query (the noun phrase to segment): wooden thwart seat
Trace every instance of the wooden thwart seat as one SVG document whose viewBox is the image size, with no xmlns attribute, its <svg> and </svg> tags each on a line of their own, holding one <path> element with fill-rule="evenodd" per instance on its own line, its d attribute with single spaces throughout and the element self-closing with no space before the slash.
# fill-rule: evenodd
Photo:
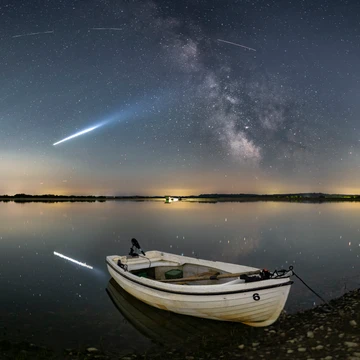
<svg viewBox="0 0 360 360">
<path fill-rule="evenodd" d="M 194 276 L 184 278 L 172 279 L 160 280 L 161 282 L 172 283 L 178 283 L 195 281 L 210 280 L 217 280 L 225 278 L 234 278 L 238 277 L 242 275 L 249 275 L 260 274 L 262 270 L 255 270 L 253 271 L 237 273 L 228 273 L 222 274 L 216 273 L 212 275 L 201 275 L 201 274 Z"/>
</svg>

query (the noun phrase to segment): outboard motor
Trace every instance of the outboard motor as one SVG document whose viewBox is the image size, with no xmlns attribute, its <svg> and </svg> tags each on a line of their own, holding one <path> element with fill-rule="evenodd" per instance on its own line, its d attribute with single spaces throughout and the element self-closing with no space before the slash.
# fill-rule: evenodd
<svg viewBox="0 0 360 360">
<path fill-rule="evenodd" d="M 141 248 L 139 242 L 134 238 L 131 239 L 132 247 L 130 249 L 129 255 L 133 257 L 137 257 L 139 256 L 138 252 L 133 248 L 135 248 L 143 255 L 145 256 L 145 254 Z"/>
</svg>

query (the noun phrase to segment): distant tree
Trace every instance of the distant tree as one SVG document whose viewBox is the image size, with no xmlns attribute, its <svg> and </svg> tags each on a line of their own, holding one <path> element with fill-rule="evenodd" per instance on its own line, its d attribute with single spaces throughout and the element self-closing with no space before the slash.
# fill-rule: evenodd
<svg viewBox="0 0 360 360">
<path fill-rule="evenodd" d="M 19 193 L 21 194 L 15 194 L 14 196 L 15 198 L 19 198 L 32 197 L 31 195 L 28 195 L 24 193 Z"/>
</svg>

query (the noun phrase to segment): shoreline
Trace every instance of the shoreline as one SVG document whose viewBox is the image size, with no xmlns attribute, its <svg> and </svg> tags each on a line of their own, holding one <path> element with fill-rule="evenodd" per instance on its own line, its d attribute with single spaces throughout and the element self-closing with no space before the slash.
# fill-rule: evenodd
<svg viewBox="0 0 360 360">
<path fill-rule="evenodd" d="M 221 202 L 264 202 L 268 201 L 273 202 L 317 203 L 338 202 L 360 202 L 360 195 L 331 194 L 315 193 L 296 193 L 294 194 L 273 194 L 267 195 L 245 194 L 205 194 L 189 196 L 140 196 L 136 195 L 132 196 L 94 196 L 88 195 L 84 196 L 72 195 L 56 195 L 52 194 L 42 195 L 17 194 L 13 196 L 7 195 L 0 195 L 0 202 L 13 202 L 17 203 L 38 202 L 52 203 L 59 202 L 96 202 L 119 201 L 135 201 L 140 202 L 149 201 L 166 202 L 164 203 L 181 202 L 214 203 Z"/>
<path fill-rule="evenodd" d="M 0 337 L 0 358 L 19 359 L 101 359 L 116 359 L 131 360 L 136 359 L 183 360 L 194 360 L 207 359 L 216 360 L 221 358 L 228 359 L 316 359 L 331 360 L 339 359 L 360 360 L 360 288 L 349 292 L 340 297 L 329 302 L 330 306 L 320 305 L 312 309 L 290 314 L 283 313 L 275 324 L 264 328 L 255 328 L 239 324 L 239 330 L 232 331 L 227 336 L 214 334 L 213 336 L 190 342 L 185 341 L 176 347 L 172 345 L 160 347 L 156 345 L 147 352 L 133 352 L 124 354 L 114 353 L 109 353 L 90 347 L 79 350 L 67 349 L 60 353 L 56 352 L 51 349 L 24 342 L 20 343 L 13 343 Z"/>
</svg>

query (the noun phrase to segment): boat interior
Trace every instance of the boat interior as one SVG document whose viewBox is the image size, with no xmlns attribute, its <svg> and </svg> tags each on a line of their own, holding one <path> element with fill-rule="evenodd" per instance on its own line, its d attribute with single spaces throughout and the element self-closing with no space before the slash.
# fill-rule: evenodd
<svg viewBox="0 0 360 360">
<path fill-rule="evenodd" d="M 188 263 L 170 266 L 167 264 L 163 265 L 158 263 L 145 268 L 134 270 L 129 270 L 132 274 L 154 280 L 169 283 L 175 283 L 179 285 L 209 285 L 236 284 L 244 282 L 244 280 L 234 277 L 210 280 L 210 277 L 223 274 L 227 274 L 227 272 L 214 268 L 206 266 Z M 202 278 L 197 280 L 196 278 Z"/>
<path fill-rule="evenodd" d="M 156 251 L 152 251 L 145 254 L 148 256 L 115 256 L 111 257 L 111 261 L 121 268 L 136 276 L 147 279 L 161 282 L 179 285 L 232 285 L 263 280 L 262 276 L 259 275 L 260 270 L 252 268 L 246 273 L 246 268 L 241 271 L 237 266 L 231 271 L 221 269 L 221 266 L 216 267 L 210 266 L 215 262 L 208 261 L 204 261 L 201 265 L 196 258 L 193 263 L 191 258 L 187 258 L 166 256 L 162 253 Z"/>
</svg>

